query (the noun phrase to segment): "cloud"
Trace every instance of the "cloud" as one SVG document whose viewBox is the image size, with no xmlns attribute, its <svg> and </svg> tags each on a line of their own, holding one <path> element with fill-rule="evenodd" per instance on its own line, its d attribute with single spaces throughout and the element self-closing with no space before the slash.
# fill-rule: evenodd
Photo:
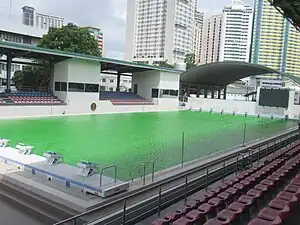
<svg viewBox="0 0 300 225">
<path fill-rule="evenodd" d="M 9 2 L 11 2 L 12 8 L 12 20 L 16 23 L 21 23 L 21 7 L 26 5 L 34 7 L 38 13 L 39 12 L 64 17 L 66 22 L 70 21 L 82 26 L 94 26 L 103 29 L 104 35 L 105 52 L 107 57 L 117 57 L 122 59 L 124 55 L 126 21 L 127 7 L 126 8 L 127 0 L 54 0 L 0 0 L 0 18 L 9 18 Z M 200 0 L 200 11 L 210 12 L 212 11 L 216 13 L 220 12 L 225 4 L 230 4 L 232 0 Z M 254 0 L 243 0 L 248 4 L 252 4 Z"/>
</svg>

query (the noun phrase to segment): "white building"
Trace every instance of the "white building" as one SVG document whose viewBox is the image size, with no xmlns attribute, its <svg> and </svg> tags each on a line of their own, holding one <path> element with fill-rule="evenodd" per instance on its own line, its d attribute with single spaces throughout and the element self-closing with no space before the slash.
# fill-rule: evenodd
<svg viewBox="0 0 300 225">
<path fill-rule="evenodd" d="M 222 22 L 222 26 L 220 46 L 220 52 L 219 61 L 240 61 L 249 62 L 250 56 L 250 52 L 252 32 L 253 10 L 250 5 L 246 5 L 240 0 L 233 0 L 232 5 L 224 7 L 223 11 Z"/>
<path fill-rule="evenodd" d="M 114 75 L 106 74 L 102 74 L 101 72 L 100 79 L 100 90 L 103 91 L 116 91 L 117 87 L 117 77 Z M 123 92 L 123 91 L 126 92 L 130 91 L 130 90 L 132 86 L 132 77 L 130 76 L 121 76 L 120 85 L 120 91 Z"/>
<path fill-rule="evenodd" d="M 187 53 L 191 53 L 193 49 L 193 30 L 196 0 L 183 1 L 179 0 L 128 0 L 127 5 L 127 19 L 126 40 L 125 59 L 127 60 L 152 64 L 167 60 L 168 63 L 172 64 L 183 61 Z"/>
<path fill-rule="evenodd" d="M 222 18 L 222 14 L 217 14 L 219 15 L 214 15 L 209 17 L 205 20 L 204 25 L 202 51 L 201 63 L 210 63 L 219 61 L 220 40 L 221 34 Z"/>
<path fill-rule="evenodd" d="M 203 22 L 204 14 L 197 10 L 195 11 L 195 15 L 194 36 L 193 47 L 193 51 L 195 55 L 195 63 L 198 64 L 200 63 L 201 59 L 202 46 L 203 34 Z"/>
<path fill-rule="evenodd" d="M 47 32 L 46 30 L 40 29 L 34 27 L 28 26 L 21 24 L 22 23 L 18 24 L 8 21 L 2 20 L 0 20 L 0 39 L 1 41 L 12 42 L 23 44 L 28 44 L 36 46 L 38 42 Z M 5 85 L 6 79 L 6 63 L 4 62 L 0 62 L 0 86 Z M 13 63 L 12 66 L 12 75 L 13 75 L 15 71 L 22 69 L 23 64 L 19 63 Z M 13 59 L 19 62 L 25 63 L 26 62 L 30 62 L 30 60 L 26 59 Z M 5 60 L 5 56 L 1 56 L 0 59 Z"/>
<path fill-rule="evenodd" d="M 51 27 L 54 27 L 59 28 L 63 26 L 64 22 L 64 18 L 62 17 L 49 15 L 36 12 L 34 8 L 29 6 L 26 6 L 22 7 L 23 12 L 22 19 L 23 24 L 28 26 L 32 26 L 43 29 L 47 30 Z"/>
</svg>

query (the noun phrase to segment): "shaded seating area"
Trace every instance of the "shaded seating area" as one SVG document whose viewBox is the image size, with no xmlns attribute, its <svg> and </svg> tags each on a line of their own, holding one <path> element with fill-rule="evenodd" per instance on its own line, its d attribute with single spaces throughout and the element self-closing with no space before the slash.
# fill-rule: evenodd
<svg viewBox="0 0 300 225">
<path fill-rule="evenodd" d="M 38 91 L 16 91 L 18 92 L 13 92 L 8 94 L 4 94 L 4 93 L 0 95 L 0 105 L 56 105 L 63 104 L 63 102 L 53 95 L 51 93 Z"/>
<path fill-rule="evenodd" d="M 167 213 L 163 218 L 153 221 L 152 225 L 225 225 L 229 224 L 248 225 L 267 225 L 278 224 L 287 225 L 298 224 L 300 217 L 299 213 L 300 206 L 300 142 L 299 140 L 291 145 L 280 149 L 267 160 L 240 173 L 232 179 L 225 180 L 217 186 L 206 191 L 202 197 L 196 195 L 186 203 L 184 207 L 173 212 Z"/>
<path fill-rule="evenodd" d="M 113 105 L 152 105 L 155 104 L 151 101 L 145 99 L 131 92 L 120 92 L 106 91 L 102 91 L 104 92 L 100 92 L 100 100 L 107 100 L 111 101 Z"/>
</svg>

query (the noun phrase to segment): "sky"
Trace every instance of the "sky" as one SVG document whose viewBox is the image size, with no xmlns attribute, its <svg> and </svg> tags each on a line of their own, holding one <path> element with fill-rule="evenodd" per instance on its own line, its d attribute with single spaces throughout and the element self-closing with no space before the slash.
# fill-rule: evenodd
<svg viewBox="0 0 300 225">
<path fill-rule="evenodd" d="M 26 5 L 34 7 L 37 12 L 59 16 L 65 17 L 65 23 L 72 22 L 80 26 L 92 26 L 101 28 L 104 34 L 105 56 L 113 58 L 123 59 L 124 55 L 125 43 L 126 21 L 127 0 L 51 0 L 0 0 L 0 19 L 6 18 L 4 19 L 10 19 L 15 22 L 21 22 L 21 10 L 22 6 Z M 199 10 L 209 14 L 221 12 L 224 5 L 231 3 L 231 0 L 200 0 L 199 5 Z M 244 0 L 245 3 L 252 5 L 253 0 Z M 9 10 L 11 4 L 11 18 L 9 15 Z"/>
</svg>

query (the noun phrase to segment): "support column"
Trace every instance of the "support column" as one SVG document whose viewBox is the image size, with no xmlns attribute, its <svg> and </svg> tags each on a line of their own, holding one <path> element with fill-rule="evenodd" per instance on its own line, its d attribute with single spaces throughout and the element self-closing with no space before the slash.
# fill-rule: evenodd
<svg viewBox="0 0 300 225">
<path fill-rule="evenodd" d="M 55 87 L 54 72 L 54 64 L 53 60 L 49 60 L 49 77 L 50 75 L 49 88 L 51 93 L 54 93 L 55 89 L 54 87 Z"/>
<path fill-rule="evenodd" d="M 226 98 L 227 86 L 224 86 L 223 93 L 223 99 L 226 100 Z"/>
<path fill-rule="evenodd" d="M 207 98 L 208 92 L 208 90 L 206 86 L 204 89 L 204 98 Z"/>
<path fill-rule="evenodd" d="M 9 93 L 11 92 L 11 73 L 12 69 L 11 71 L 12 63 L 12 56 L 9 52 L 7 55 L 7 60 L 6 64 L 7 68 L 6 73 L 7 78 L 6 79 L 6 92 Z"/>
<path fill-rule="evenodd" d="M 211 90 L 211 99 L 214 99 L 214 91 L 215 91 L 213 87 Z"/>
<path fill-rule="evenodd" d="M 116 91 L 119 92 L 120 92 L 120 84 L 121 74 L 122 73 L 118 72 L 117 79 L 117 84 Z"/>
<path fill-rule="evenodd" d="M 187 89 L 187 96 L 190 97 L 190 94 L 191 84 L 188 84 Z"/>
<path fill-rule="evenodd" d="M 221 99 L 221 87 L 219 87 L 218 90 L 218 99 Z"/>
<path fill-rule="evenodd" d="M 200 84 L 196 85 L 196 98 L 199 98 L 200 94 L 200 85 L 198 85 Z"/>
</svg>

